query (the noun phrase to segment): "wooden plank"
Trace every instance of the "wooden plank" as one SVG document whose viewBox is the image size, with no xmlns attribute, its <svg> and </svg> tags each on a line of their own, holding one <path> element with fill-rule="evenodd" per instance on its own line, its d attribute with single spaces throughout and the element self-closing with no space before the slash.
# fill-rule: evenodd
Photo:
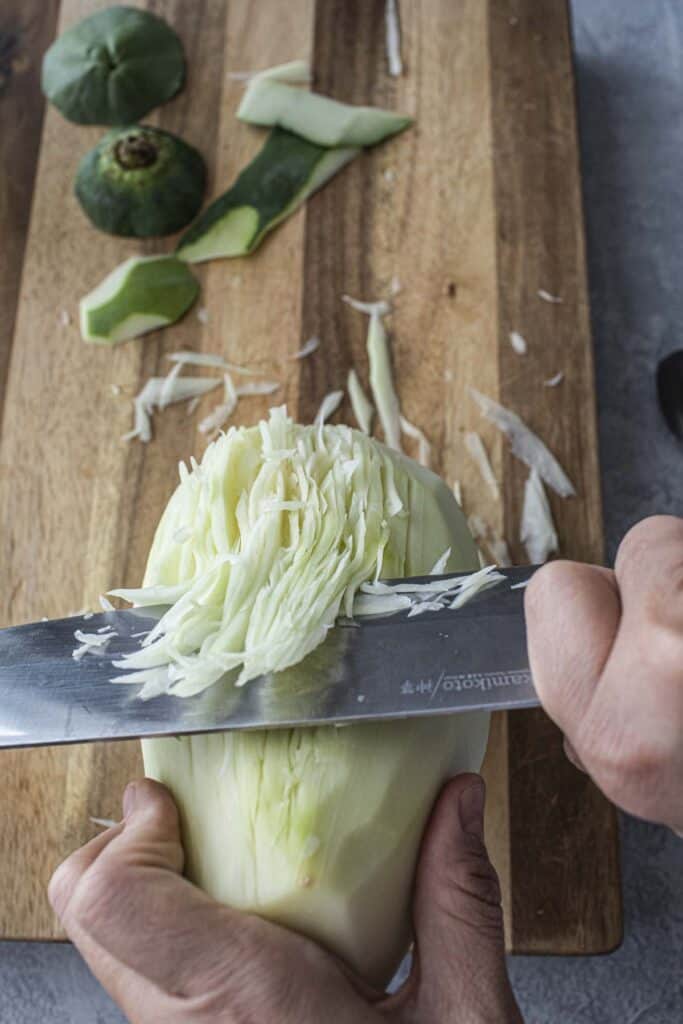
<svg viewBox="0 0 683 1024">
<path fill-rule="evenodd" d="M 601 564 L 604 558 L 593 364 L 586 273 L 584 231 L 570 30 L 566 0 L 498 0 L 490 5 L 490 53 L 507 59 L 493 62 L 492 99 L 496 207 L 498 214 L 499 400 L 519 413 L 544 438 L 569 472 L 580 496 L 572 502 L 550 497 L 564 556 Z M 617 822 L 614 810 L 591 783 L 565 760 L 559 732 L 541 711 L 511 715 L 508 722 L 508 773 L 512 907 L 510 945 L 515 952 L 593 953 L 611 950 L 620 943 L 622 931 Z M 503 466 L 506 536 L 516 540 L 526 469 L 506 451 Z M 510 330 L 521 332 L 530 347 L 522 362 L 508 344 Z M 566 380 L 558 388 L 544 388 L 542 381 L 563 370 Z M 563 301 L 550 303 L 539 297 L 541 289 Z M 513 553 L 523 562 L 523 550 L 515 543 Z"/>
<path fill-rule="evenodd" d="M 326 357 L 302 363 L 301 416 L 312 417 L 322 394 L 344 385 L 350 364 L 367 380 L 366 318 L 340 302 L 343 292 L 365 299 L 390 296 L 393 277 L 401 283 L 390 322 L 395 373 L 405 415 L 426 430 L 434 447 L 434 468 L 448 480 L 460 479 L 469 512 L 482 513 L 492 529 L 502 533 L 502 508 L 493 506 L 474 465 L 464 456 L 462 436 L 479 423 L 475 408 L 465 398 L 470 383 L 492 394 L 498 393 L 498 334 L 495 207 L 492 202 L 493 183 L 487 7 L 477 0 L 431 1 L 428 15 L 413 5 L 402 5 L 402 45 L 407 74 L 399 80 L 388 79 L 385 68 L 383 7 L 352 0 L 318 3 L 315 55 L 316 88 L 348 102 L 381 104 L 416 116 L 416 126 L 387 146 L 370 151 L 348 169 L 334 190 L 324 190 L 309 203 L 306 236 L 304 334 L 322 337 Z M 502 719 L 495 722 L 485 770 L 490 793 L 487 828 L 491 853 L 501 879 L 507 923 L 510 913 L 506 724 Z M 503 449 L 499 438 L 491 438 L 491 459 L 500 477 Z M 341 409 L 341 420 L 351 421 L 350 406 Z"/>
<path fill-rule="evenodd" d="M 0 277 L 0 410 L 1 414 L 18 298 L 44 110 L 44 103 L 40 88 L 40 65 L 43 53 L 54 35 L 59 0 L 4 0 L 0 18 L 0 234 L 3 246 L 3 271 Z"/>
<path fill-rule="evenodd" d="M 74 315 L 76 299 L 136 247 L 93 232 L 69 195 L 77 158 L 99 133 L 68 125 L 53 111 L 47 116 L 0 449 L 0 572 L 9 584 L 0 595 L 1 622 L 58 614 L 92 603 L 109 586 L 139 582 L 155 523 L 176 479 L 176 463 L 203 446 L 184 409 L 172 408 L 156 424 L 157 440 L 148 447 L 119 445 L 131 407 L 127 400 L 151 374 L 166 371 L 165 353 L 187 345 L 258 364 L 284 380 L 283 397 L 302 420 L 310 419 L 324 393 L 343 384 L 351 363 L 365 376 L 365 320 L 339 301 L 343 291 L 369 299 L 389 292 L 396 276 L 401 289 L 390 321 L 398 383 L 407 416 L 425 428 L 434 444 L 435 466 L 448 480 L 459 477 L 469 512 L 478 512 L 498 532 L 515 536 L 523 476 L 466 396 L 470 383 L 516 407 L 555 445 L 584 494 L 597 496 L 597 464 L 582 446 L 595 443 L 590 411 L 580 444 L 574 410 L 561 394 L 556 407 L 542 389 L 514 392 L 521 369 L 534 366 L 511 358 L 507 333 L 518 309 L 528 315 L 527 335 L 538 339 L 557 310 L 527 296 L 531 272 L 540 266 L 526 251 L 546 241 L 556 258 L 553 280 L 538 285 L 566 288 L 567 317 L 561 336 L 572 364 L 582 368 L 572 394 L 592 396 L 574 120 L 564 76 L 569 68 L 568 38 L 562 0 L 548 0 L 540 7 L 555 28 L 557 83 L 539 55 L 527 64 L 498 20 L 495 0 L 428 0 L 427 5 L 402 5 L 405 76 L 397 81 L 385 75 L 383 3 L 299 0 L 287 5 L 148 3 L 183 36 L 191 71 L 186 91 L 154 116 L 163 127 L 181 133 L 207 155 L 214 193 L 236 174 L 263 138 L 233 118 L 240 86 L 225 76 L 228 69 L 253 68 L 313 53 L 317 87 L 343 99 L 389 105 L 416 115 L 417 125 L 403 136 L 363 156 L 289 221 L 252 258 L 218 262 L 200 269 L 209 323 L 192 316 L 172 330 L 110 353 L 81 344 L 74 325 L 47 347 L 62 307 Z M 592 836 L 613 864 L 614 836 L 586 784 L 568 773 L 556 753 L 556 740 L 548 741 L 547 721 L 515 716 L 495 719 L 486 769 L 490 795 L 488 837 L 502 879 L 511 949 L 597 948 L 608 932 L 595 925 L 594 907 L 613 880 L 609 869 L 601 875 L 584 863 L 583 873 L 542 862 L 538 829 L 552 842 L 553 857 L 563 849 L 577 861 L 576 822 L 598 812 Z M 7 800 L 0 807 L 0 933 L 12 937 L 58 935 L 43 894 L 49 872 L 67 851 L 91 835 L 87 815 L 116 816 L 123 782 L 139 768 L 136 745 L 0 755 Z M 524 103 L 547 103 L 564 111 L 553 160 L 566 162 L 561 225 L 551 192 L 539 204 L 528 188 L 534 160 L 544 163 L 541 135 L 527 137 L 501 125 L 507 89 L 522 89 Z M 462 446 L 465 429 L 480 429 L 506 493 L 504 506 L 493 503 Z M 557 510 L 563 541 L 577 528 L 588 542 L 600 499 Z M 63 0 L 62 28 L 106 2 Z M 305 337 L 317 333 L 323 342 L 317 355 L 300 363 L 285 361 Z M 547 784 L 532 778 L 532 752 L 554 743 L 553 758 L 543 762 Z M 240 419 L 253 422 L 267 407 L 266 400 L 240 406 Z M 560 931 L 543 920 L 550 907 L 547 877 L 558 887 L 552 893 Z M 533 0 L 519 0 L 509 17 L 532 18 Z M 539 812 L 539 794 L 551 802 L 558 784 L 563 800 Z M 572 245 L 554 246 L 557 232 L 568 232 Z M 123 388 L 123 398 L 111 395 L 111 384 Z M 33 838 L 40 831 L 45 846 L 37 850 Z"/>
<path fill-rule="evenodd" d="M 173 330 L 112 352 L 81 343 L 75 323 L 77 300 L 128 254 L 153 248 L 93 232 L 70 193 L 79 156 L 99 138 L 100 130 L 69 125 L 51 108 L 46 117 L 6 403 L 0 457 L 0 575 L 7 584 L 0 595 L 0 620 L 3 624 L 68 613 L 85 605 L 96 606 L 97 595 L 115 584 L 139 582 L 156 521 L 177 479 L 177 462 L 199 448 L 200 440 L 184 409 L 170 409 L 156 425 L 156 442 L 148 447 L 118 443 L 131 422 L 130 400 L 148 376 L 169 370 L 164 353 L 189 346 L 246 358 L 278 360 L 299 343 L 304 213 L 292 218 L 278 233 L 277 245 L 266 245 L 253 259 L 219 264 L 199 272 L 206 286 L 202 300 L 211 317 L 205 326 L 193 315 Z M 0 807 L 0 889 L 0 935 L 12 938 L 51 938 L 60 933 L 44 895 L 48 877 L 65 854 L 94 834 L 88 815 L 116 817 L 124 783 L 141 769 L 137 744 L 116 744 L 0 754 L 5 796 Z M 166 0 L 162 12 L 182 37 L 189 63 L 186 91 L 149 119 L 197 144 L 209 162 L 212 191 L 217 194 L 260 141 L 258 132 L 239 126 L 232 115 L 240 88 L 225 76 L 228 69 L 269 65 L 310 51 L 313 27 L 311 0 L 296 0 L 277 12 L 278 32 L 269 31 L 274 8 L 210 0 L 190 4 Z M 63 0 L 59 30 L 107 4 L 106 0 Z M 296 399 L 296 370 L 290 362 L 287 398 Z M 242 406 L 256 418 L 264 412 L 265 403 L 257 399 Z M 71 315 L 71 327 L 59 331 L 61 310 Z M 268 303 L 263 302 L 263 281 L 268 281 Z M 160 12 L 162 4 L 136 4 Z M 114 383 L 124 390 L 120 397 L 111 394 Z"/>
</svg>

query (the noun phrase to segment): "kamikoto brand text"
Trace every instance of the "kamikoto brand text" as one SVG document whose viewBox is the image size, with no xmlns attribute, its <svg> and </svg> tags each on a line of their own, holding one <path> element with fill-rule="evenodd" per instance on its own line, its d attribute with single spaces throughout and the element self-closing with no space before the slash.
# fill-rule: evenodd
<svg viewBox="0 0 683 1024">
<path fill-rule="evenodd" d="M 407 696 L 413 695 L 420 696 L 429 695 L 432 700 L 440 691 L 447 692 L 458 692 L 473 691 L 488 692 L 503 687 L 527 686 L 531 678 L 528 670 L 524 669 L 509 672 L 487 673 L 448 674 L 444 672 L 435 678 L 425 678 L 417 680 L 404 679 L 401 685 L 401 693 Z"/>
</svg>

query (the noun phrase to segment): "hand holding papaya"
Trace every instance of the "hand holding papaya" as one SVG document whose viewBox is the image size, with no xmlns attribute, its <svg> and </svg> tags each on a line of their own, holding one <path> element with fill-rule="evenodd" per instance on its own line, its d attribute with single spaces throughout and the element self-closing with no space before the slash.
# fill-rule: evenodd
<svg viewBox="0 0 683 1024">
<path fill-rule="evenodd" d="M 176 807 L 167 789 L 147 779 L 132 784 L 124 797 L 124 820 L 74 853 L 56 872 L 50 886 L 50 901 L 91 969 L 133 1024 L 319 1024 L 440 1024 L 447 1020 L 457 1024 L 522 1024 L 506 972 L 499 886 L 483 842 L 484 786 L 477 775 L 466 774 L 448 783 L 436 804 L 423 842 L 413 906 L 416 948 L 412 974 L 393 997 L 370 989 L 339 960 L 305 937 L 214 901 L 181 876 L 183 858 Z"/>
</svg>

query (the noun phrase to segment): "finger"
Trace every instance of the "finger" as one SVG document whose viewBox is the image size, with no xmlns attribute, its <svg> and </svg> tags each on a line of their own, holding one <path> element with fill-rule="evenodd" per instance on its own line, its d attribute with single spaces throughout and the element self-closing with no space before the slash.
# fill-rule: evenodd
<svg viewBox="0 0 683 1024">
<path fill-rule="evenodd" d="M 544 709 L 565 733 L 573 749 L 578 745 L 582 723 L 590 705 L 604 667 L 609 657 L 619 628 L 621 609 L 619 594 L 614 573 L 606 569 L 575 563 L 558 561 L 548 564 L 535 573 L 525 595 L 525 607 L 530 665 L 535 686 Z"/>
<path fill-rule="evenodd" d="M 674 699 L 683 694 L 683 519 L 667 516 L 657 516 L 645 520 L 629 531 L 619 548 L 615 571 L 620 590 L 623 613 L 618 640 L 610 662 L 604 697 L 618 703 L 625 713 L 634 716 L 637 706 L 646 717 L 652 714 L 658 717 L 666 707 L 671 724 L 681 725 L 681 718 L 673 713 L 683 711 L 683 705 Z M 647 679 L 647 689 L 642 685 Z M 611 692 L 618 686 L 618 693 Z"/>
<path fill-rule="evenodd" d="M 179 816 L 175 803 L 169 791 L 162 785 L 150 779 L 143 779 L 128 784 L 123 798 L 124 830 L 117 844 L 106 851 L 106 857 L 133 863 L 140 858 L 148 867 L 155 866 L 177 874 L 182 872 L 184 861 L 184 853 L 181 842 Z"/>
<path fill-rule="evenodd" d="M 620 547 L 615 568 L 623 610 L 619 631 L 583 727 L 578 752 L 588 771 L 611 800 L 635 815 L 680 828 L 683 823 L 681 795 L 683 788 L 683 520 L 661 516 L 645 520 L 629 532 Z"/>
<path fill-rule="evenodd" d="M 414 925 L 416 940 L 415 969 L 406 989 L 397 996 L 398 1014 L 430 1024 L 450 1020 L 469 1022 L 497 1021 L 503 1024 L 521 1021 L 506 971 L 502 913 L 498 880 L 487 853 L 483 838 L 484 782 L 478 775 L 460 775 L 445 787 L 433 811 L 424 840 L 417 873 L 414 906 Z"/>
</svg>

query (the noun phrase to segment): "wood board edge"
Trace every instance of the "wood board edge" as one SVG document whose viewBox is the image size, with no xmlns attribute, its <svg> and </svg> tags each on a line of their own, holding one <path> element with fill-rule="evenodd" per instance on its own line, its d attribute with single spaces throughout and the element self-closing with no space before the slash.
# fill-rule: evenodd
<svg viewBox="0 0 683 1024">
<path fill-rule="evenodd" d="M 580 497 L 569 502 L 550 496 L 565 556 L 602 564 L 604 553 L 593 357 L 588 295 L 575 90 L 567 0 L 556 0 L 540 5 L 527 1 L 489 4 L 490 53 L 507 53 L 507 61 L 491 63 L 496 201 L 500 213 L 498 243 L 500 302 L 499 346 L 500 402 L 520 413 L 572 470 Z M 623 928 L 616 811 L 589 780 L 566 762 L 560 732 L 541 711 L 508 713 L 508 776 L 510 780 L 511 888 L 513 895 L 509 949 L 513 953 L 591 954 L 609 952 L 620 944 Z M 516 539 L 525 477 L 524 467 L 506 452 L 505 531 L 519 560 L 525 557 Z M 508 339 L 515 329 L 527 337 L 530 352 L 522 369 Z M 566 376 L 562 387 L 537 394 L 543 379 L 562 369 Z M 537 890 L 538 866 L 543 868 L 544 891 Z M 572 366 L 559 365 L 571 346 Z M 540 297 L 540 291 L 556 297 L 556 303 Z M 572 426 L 569 431 L 552 430 L 554 425 Z"/>
</svg>

